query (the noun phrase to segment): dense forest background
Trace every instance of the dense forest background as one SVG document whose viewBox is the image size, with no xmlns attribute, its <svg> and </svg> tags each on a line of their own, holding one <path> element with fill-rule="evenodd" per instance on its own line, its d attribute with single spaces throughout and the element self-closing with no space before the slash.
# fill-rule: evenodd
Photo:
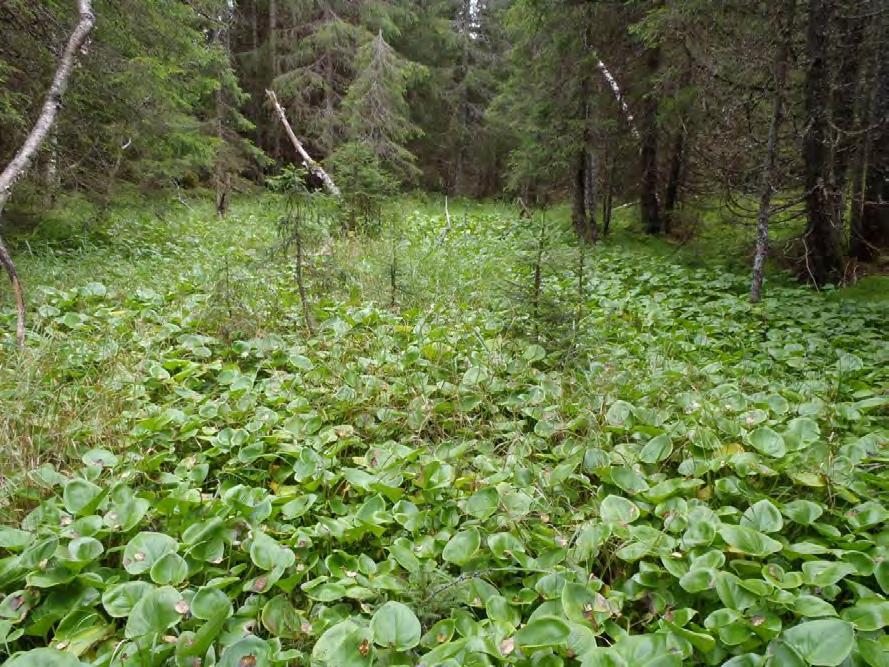
<svg viewBox="0 0 889 667">
<path fill-rule="evenodd" d="M 519 196 L 528 207 L 573 197 L 573 220 L 578 233 L 591 240 L 607 232 L 614 205 L 636 201 L 644 230 L 685 239 L 712 210 L 726 226 L 760 227 L 756 253 L 760 267 L 766 250 L 768 222 L 788 228 L 780 254 L 784 264 L 815 285 L 849 282 L 873 267 L 889 242 L 887 195 L 889 65 L 885 45 L 889 15 L 880 0 L 788 0 L 780 2 L 509 0 L 202 0 L 170 2 L 96 1 L 97 28 L 78 60 L 60 118 L 7 214 L 7 224 L 34 218 L 62 193 L 76 192 L 106 206 L 120 189 L 213 187 L 224 205 L 230 188 L 238 191 L 299 160 L 264 92 L 273 88 L 310 154 L 325 163 L 350 191 L 382 195 L 412 187 L 472 197 Z M 75 17 L 73 2 L 8 0 L 0 8 L 0 160 L 7 163 L 32 125 Z"/>
</svg>

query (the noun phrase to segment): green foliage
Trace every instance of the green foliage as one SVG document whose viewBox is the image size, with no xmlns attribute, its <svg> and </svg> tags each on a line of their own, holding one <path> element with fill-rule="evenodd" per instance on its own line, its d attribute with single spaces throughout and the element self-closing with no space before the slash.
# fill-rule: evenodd
<svg viewBox="0 0 889 667">
<path fill-rule="evenodd" d="M 371 150 L 383 168 L 404 180 L 412 180 L 420 173 L 414 164 L 415 158 L 405 146 L 408 141 L 419 136 L 422 131 L 410 120 L 410 111 L 405 96 L 410 84 L 423 75 L 424 69 L 399 57 L 379 31 L 376 37 L 361 47 L 356 58 L 358 73 L 342 102 L 347 126 L 347 135 L 351 142 L 360 142 Z"/>
<path fill-rule="evenodd" d="M 273 202 L 236 206 L 228 220 L 217 223 L 208 207 L 175 213 L 168 229 L 136 218 L 134 234 L 68 258 L 38 244 L 24 266 L 51 285 L 36 292 L 28 355 L 46 371 L 28 384 L 61 393 L 101 386 L 125 399 L 104 437 L 89 426 L 97 405 L 71 405 L 69 421 L 48 424 L 34 403 L 34 435 L 57 452 L 20 471 L 7 467 L 6 510 L 29 502 L 28 512 L 0 529 L 0 629 L 13 665 L 227 665 L 507 664 L 596 665 L 883 665 L 887 659 L 887 427 L 885 309 L 863 303 L 842 304 L 802 289 L 777 287 L 756 307 L 747 303 L 745 276 L 677 264 L 652 252 L 618 244 L 591 249 L 579 333 L 570 348 L 536 342 L 524 306 L 503 297 L 499 284 L 514 278 L 515 248 L 532 245 L 536 234 L 506 209 L 453 204 L 448 233 L 439 203 L 401 202 L 400 217 L 409 233 L 400 249 L 412 298 L 400 311 L 380 306 L 386 240 L 343 238 L 329 252 L 341 271 L 320 298 L 318 331 L 310 338 L 293 326 L 300 310 L 289 268 L 269 263 L 265 251 L 274 241 Z M 273 285 L 279 315 L 253 302 L 255 329 L 240 336 L 217 336 L 203 308 L 214 298 L 214 272 L 224 259 L 252 269 L 230 289 L 250 293 L 249 278 Z M 11 334 L 6 335 L 0 381 L 6 421 L 26 396 Z M 573 305 L 577 295 L 573 265 L 553 263 L 546 279 L 551 299 Z M 572 252 L 557 235 L 552 250 Z"/>
<path fill-rule="evenodd" d="M 369 232 L 379 231 L 384 202 L 397 190 L 398 181 L 384 167 L 381 159 L 370 143 L 358 140 L 341 145 L 332 156 L 329 162 L 336 181 L 342 192 L 342 196 L 338 203 L 344 229 Z"/>
<path fill-rule="evenodd" d="M 50 139 L 37 159 L 34 175 L 41 198 L 16 197 L 17 214 L 46 210 L 46 190 L 76 189 L 105 204 L 124 182 L 146 189 L 168 188 L 177 183 L 188 185 L 209 182 L 214 171 L 237 175 L 264 158 L 244 135 L 253 127 L 238 109 L 246 101 L 220 39 L 212 37 L 222 31 L 229 9 L 225 0 L 202 0 L 190 3 L 161 3 L 143 0 L 97 0 L 92 4 L 97 20 L 88 48 L 80 54 Z M 3 11 L 17 18 L 0 26 L 0 157 L 4 163 L 20 145 L 45 97 L 63 45 L 74 23 L 76 2 L 27 3 L 16 0 Z M 47 182 L 47 166 L 54 165 L 56 182 Z"/>
</svg>

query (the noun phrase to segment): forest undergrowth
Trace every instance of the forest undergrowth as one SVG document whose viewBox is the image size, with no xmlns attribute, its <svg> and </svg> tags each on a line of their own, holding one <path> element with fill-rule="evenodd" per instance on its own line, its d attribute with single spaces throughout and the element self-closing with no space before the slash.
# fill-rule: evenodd
<svg viewBox="0 0 889 667">
<path fill-rule="evenodd" d="M 14 667 L 125 666 L 401 665 L 776 666 L 889 664 L 889 475 L 889 350 L 886 302 L 844 301 L 785 282 L 770 283 L 760 305 L 748 302 L 748 276 L 707 265 L 689 266 L 675 253 L 636 244 L 623 235 L 594 247 L 578 246 L 564 214 L 552 213 L 525 220 L 507 205 L 452 203 L 448 222 L 439 202 L 401 200 L 373 236 L 333 233 L 322 225 L 306 228 L 304 276 L 314 328 L 310 334 L 295 280 L 294 257 L 275 230 L 282 202 L 269 197 L 236 203 L 223 221 L 203 202 L 113 211 L 106 226 L 62 244 L 36 235 L 18 253 L 32 308 L 26 350 L 15 351 L 11 303 L 4 296 L 0 334 L 0 641 L 0 650 Z"/>
</svg>

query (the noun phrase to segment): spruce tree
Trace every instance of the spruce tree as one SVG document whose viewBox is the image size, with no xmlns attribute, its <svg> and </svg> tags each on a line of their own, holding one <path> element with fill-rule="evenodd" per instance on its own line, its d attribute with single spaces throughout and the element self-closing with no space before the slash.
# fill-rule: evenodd
<svg viewBox="0 0 889 667">
<path fill-rule="evenodd" d="M 412 181 L 420 174 L 415 164 L 415 157 L 406 146 L 407 142 L 421 134 L 421 129 L 410 119 L 410 111 L 405 96 L 409 85 L 424 73 L 424 68 L 401 58 L 385 40 L 381 29 L 373 39 L 361 47 L 356 60 L 359 72 L 349 89 L 343 103 L 343 115 L 349 142 L 356 142 L 367 146 L 383 168 L 401 180 Z"/>
</svg>

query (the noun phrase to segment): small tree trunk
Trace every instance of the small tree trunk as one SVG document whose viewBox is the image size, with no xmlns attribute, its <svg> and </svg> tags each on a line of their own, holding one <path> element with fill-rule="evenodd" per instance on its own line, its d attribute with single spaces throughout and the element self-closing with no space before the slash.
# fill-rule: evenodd
<svg viewBox="0 0 889 667">
<path fill-rule="evenodd" d="M 865 261 L 874 259 L 889 248 L 889 52 L 884 48 L 880 54 L 880 64 L 875 94 L 873 120 L 874 129 L 870 133 L 868 140 L 869 150 L 863 180 L 863 198 L 859 222 L 852 231 L 851 252 L 856 258 Z"/>
<path fill-rule="evenodd" d="M 658 198 L 658 129 L 657 125 L 658 107 L 658 97 L 652 87 L 660 65 L 660 48 L 654 47 L 646 50 L 646 60 L 650 88 L 643 97 L 642 110 L 641 183 L 640 204 L 643 226 L 647 233 L 656 235 L 663 233 L 663 225 Z"/>
<path fill-rule="evenodd" d="M 586 150 L 580 150 L 576 153 L 574 173 L 574 182 L 572 202 L 572 220 L 575 231 L 579 238 L 586 240 L 588 232 L 586 187 L 587 183 L 586 172 Z"/>
<path fill-rule="evenodd" d="M 226 112 L 224 84 L 225 67 L 223 67 L 218 76 L 218 86 L 215 92 L 216 122 L 216 136 L 218 144 L 215 165 L 216 210 L 219 217 L 224 218 L 227 212 L 229 204 L 231 177 L 226 170 L 225 161 L 225 118 Z M 222 28 L 215 32 L 214 39 L 223 49 L 226 55 L 226 67 L 230 62 L 230 43 L 227 32 L 227 28 Z M 227 8 L 224 17 L 224 22 L 226 26 L 230 20 L 230 13 Z"/>
<path fill-rule="evenodd" d="M 684 167 L 686 140 L 686 129 L 682 127 L 677 131 L 671 156 L 664 202 L 664 231 L 669 233 L 674 225 L 674 216 L 678 203 Z"/>
<path fill-rule="evenodd" d="M 277 12 L 277 0 L 269 0 L 268 5 L 268 45 L 270 65 L 269 69 L 273 83 L 279 74 L 278 63 L 277 34 L 277 25 L 278 21 Z M 281 159 L 281 149 L 280 132 L 273 130 L 273 144 L 271 148 L 276 159 Z"/>
<path fill-rule="evenodd" d="M 586 244 L 580 243 L 578 249 L 578 268 L 577 266 L 578 280 L 577 286 L 578 292 L 578 298 L 577 309 L 575 315 L 574 326 L 575 336 L 579 328 L 579 325 L 583 315 L 585 299 L 586 279 L 585 271 L 586 263 Z"/>
<path fill-rule="evenodd" d="M 613 189 L 615 165 L 615 160 L 610 150 L 606 149 L 604 176 L 604 189 L 602 201 L 602 232 L 603 238 L 608 236 L 610 229 L 613 207 Z"/>
<path fill-rule="evenodd" d="M 860 122 L 867 114 L 867 103 L 863 104 L 856 118 L 856 100 L 868 97 L 862 85 L 862 73 L 866 68 L 862 67 L 861 47 L 865 40 L 868 10 L 872 10 L 869 0 L 856 0 L 855 6 L 847 6 L 845 15 L 838 19 L 839 42 L 837 52 L 839 62 L 834 83 L 831 116 L 835 131 L 832 142 L 833 156 L 831 190 L 833 197 L 833 207 L 834 225 L 838 230 L 844 227 L 847 204 L 846 194 L 849 168 L 855 148 L 854 134 L 856 127 L 856 119 Z"/>
<path fill-rule="evenodd" d="M 537 242 L 537 250 L 534 265 L 534 269 L 532 299 L 532 311 L 535 328 L 535 338 L 539 340 L 539 323 L 542 289 L 542 265 L 546 244 L 546 220 L 544 212 L 541 222 Z"/>
<path fill-rule="evenodd" d="M 775 58 L 773 108 L 763 168 L 759 208 L 756 232 L 756 243 L 751 290 L 751 302 L 758 302 L 761 297 L 765 262 L 768 252 L 768 234 L 771 209 L 771 200 L 776 174 L 780 135 L 780 130 L 783 119 L 784 98 L 788 71 L 790 62 L 790 45 L 792 33 L 796 0 L 786 0 L 783 12 L 783 25 L 779 35 Z"/>
<path fill-rule="evenodd" d="M 259 33 L 259 13 L 258 2 L 250 2 L 251 14 L 250 18 L 252 55 L 255 59 L 251 69 L 252 78 L 251 83 L 253 93 L 249 102 L 253 118 L 258 119 L 263 117 L 262 99 L 260 93 L 263 88 L 259 85 L 261 74 L 261 60 L 258 56 L 260 44 Z M 262 146 L 263 131 L 262 127 L 266 123 L 256 122 L 254 126 L 254 142 L 256 146 Z"/>
<path fill-rule="evenodd" d="M 585 162 L 584 167 L 584 199 L 586 214 L 586 237 L 589 242 L 594 243 L 597 241 L 598 231 L 596 220 L 596 208 L 598 177 L 598 162 L 597 157 L 592 150 L 588 149 L 584 151 Z"/>
<path fill-rule="evenodd" d="M 36 122 L 22 146 L 0 175 L 0 217 L 17 181 L 27 170 L 32 160 L 52 128 L 79 51 L 83 48 L 94 25 L 95 18 L 92 12 L 91 0 L 78 0 L 79 21 L 69 38 L 60 60 L 48 93 Z M 14 263 L 6 245 L 0 236 L 0 263 L 9 275 L 16 298 L 17 310 L 17 338 L 19 346 L 24 346 L 25 326 L 25 305 L 22 287 Z"/>
<path fill-rule="evenodd" d="M 828 113 L 830 94 L 830 84 L 828 63 L 829 51 L 829 37 L 828 33 L 833 7 L 832 0 L 809 0 L 807 40 L 807 50 L 809 65 L 806 77 L 805 106 L 808 117 L 807 127 L 803 142 L 803 150 L 808 224 L 803 237 L 805 270 L 809 278 L 817 287 L 840 277 L 842 270 L 842 257 L 839 239 L 839 230 L 835 227 L 834 208 L 834 198 L 831 188 L 831 137 Z"/>
</svg>

